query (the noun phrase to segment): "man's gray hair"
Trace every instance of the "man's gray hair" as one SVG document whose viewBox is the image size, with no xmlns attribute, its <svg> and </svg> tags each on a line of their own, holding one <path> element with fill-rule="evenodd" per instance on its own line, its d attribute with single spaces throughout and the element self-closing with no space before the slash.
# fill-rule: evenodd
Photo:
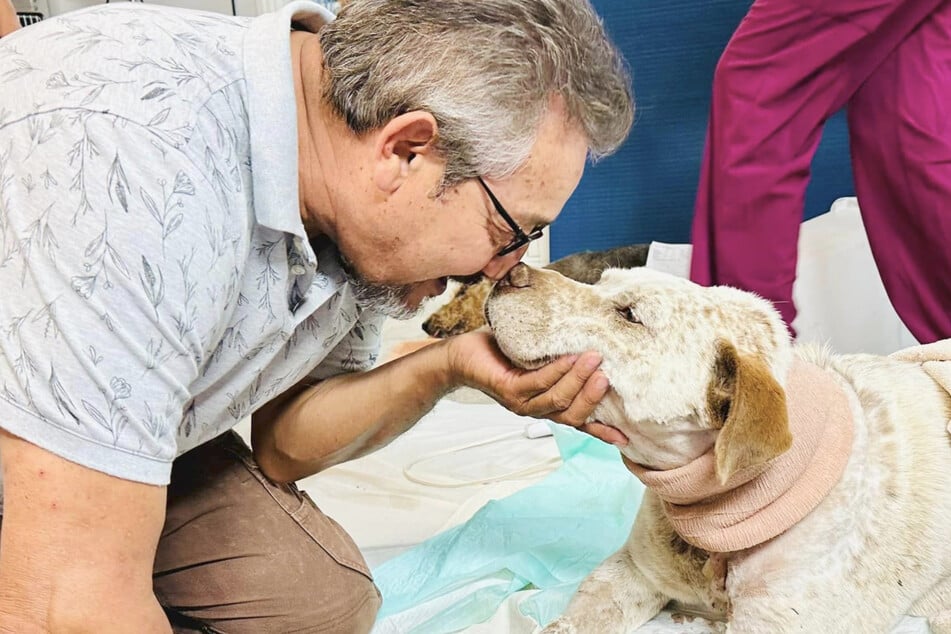
<svg viewBox="0 0 951 634">
<path fill-rule="evenodd" d="M 500 178 L 511 174 L 527 160 L 542 118 L 554 94 L 562 98 L 571 122 L 585 133 L 593 159 L 612 152 L 624 141 L 632 123 L 634 109 L 630 78 L 620 54 L 607 37 L 600 20 L 588 0 L 351 0 L 334 21 L 319 32 L 325 67 L 324 97 L 357 135 L 381 127 L 395 116 L 419 109 L 433 114 L 439 128 L 435 146 L 448 163 L 440 190 L 479 175 Z"/>
</svg>

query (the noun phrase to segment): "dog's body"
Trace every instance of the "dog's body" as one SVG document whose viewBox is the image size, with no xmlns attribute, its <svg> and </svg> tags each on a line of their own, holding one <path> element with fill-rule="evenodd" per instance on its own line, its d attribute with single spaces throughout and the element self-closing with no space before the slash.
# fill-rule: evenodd
<svg viewBox="0 0 951 634">
<path fill-rule="evenodd" d="M 488 278 L 480 277 L 474 281 L 462 283 L 451 300 L 442 306 L 426 319 L 422 325 L 423 330 L 432 337 L 443 338 L 475 330 L 485 325 L 483 310 L 485 300 L 492 288 L 494 282 Z M 556 271 L 573 280 L 586 284 L 592 284 L 598 281 L 603 271 L 610 268 L 633 268 L 645 265 L 649 248 L 648 244 L 639 244 L 614 248 L 602 251 L 589 251 L 573 254 L 550 263 L 544 268 Z"/>
<path fill-rule="evenodd" d="M 628 542 L 585 580 L 567 610 L 546 632 L 626 633 L 634 630 L 672 601 L 685 608 L 724 621 L 729 633 L 885 633 L 903 613 L 929 617 L 933 633 L 951 634 L 951 440 L 946 429 L 951 413 L 951 398 L 917 364 L 869 355 L 836 356 L 816 348 L 793 348 L 777 314 L 767 302 L 734 289 L 706 288 L 648 270 L 608 271 L 597 285 L 585 288 L 557 275 L 520 266 L 491 295 L 485 309 L 501 349 L 519 365 L 532 368 L 558 355 L 598 349 L 612 389 L 593 417 L 622 430 L 631 441 L 621 452 L 635 473 L 647 468 L 662 474 L 710 456 L 721 484 L 748 469 L 769 469 L 798 439 L 791 436 L 787 410 L 798 397 L 784 392 L 792 368 L 804 367 L 824 381 L 822 389 L 840 396 L 853 421 L 842 456 L 842 467 L 830 476 L 828 493 L 784 531 L 759 543 L 714 551 L 693 545 L 675 530 L 674 508 L 648 487 Z"/>
</svg>

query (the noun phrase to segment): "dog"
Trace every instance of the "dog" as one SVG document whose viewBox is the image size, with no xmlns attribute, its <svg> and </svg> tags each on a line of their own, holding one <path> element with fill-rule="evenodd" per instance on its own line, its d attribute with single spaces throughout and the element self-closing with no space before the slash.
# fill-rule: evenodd
<svg viewBox="0 0 951 634">
<path fill-rule="evenodd" d="M 794 346 L 772 304 L 750 293 L 727 287 L 700 287 L 686 280 L 647 269 L 607 270 L 595 285 L 582 285 L 553 272 L 517 265 L 494 289 L 486 301 L 486 317 L 501 351 L 521 368 L 536 368 L 562 355 L 598 350 L 611 388 L 591 418 L 618 428 L 630 440 L 620 451 L 626 465 L 647 487 L 627 543 L 584 579 L 564 614 L 546 628 L 544 633 L 631 633 L 668 605 L 714 620 L 718 629 L 734 633 L 886 633 L 903 614 L 928 617 L 933 633 L 951 634 L 951 437 L 945 427 L 951 417 L 951 397 L 916 363 L 874 355 L 837 355 L 821 347 Z"/>
<path fill-rule="evenodd" d="M 478 329 L 485 325 L 483 313 L 484 302 L 495 282 L 481 275 L 461 280 L 461 284 L 453 297 L 424 321 L 421 328 L 429 335 L 438 338 L 444 338 Z M 649 249 L 649 244 L 639 244 L 610 249 L 603 251 L 588 251 L 570 255 L 549 264 L 545 268 L 553 270 L 581 283 L 590 284 L 596 283 L 606 268 L 630 268 L 645 266 Z"/>
</svg>

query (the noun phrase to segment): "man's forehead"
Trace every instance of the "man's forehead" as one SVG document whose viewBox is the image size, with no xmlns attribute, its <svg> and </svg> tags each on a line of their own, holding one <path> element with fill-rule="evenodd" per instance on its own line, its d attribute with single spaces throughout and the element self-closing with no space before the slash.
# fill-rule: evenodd
<svg viewBox="0 0 951 634">
<path fill-rule="evenodd" d="M 585 167 L 588 151 L 587 138 L 578 126 L 566 118 L 563 109 L 555 107 L 543 116 L 531 153 L 525 163 L 506 180 L 510 181 L 509 193 L 510 201 L 503 198 L 504 192 L 499 192 L 500 200 L 510 212 L 514 211 L 521 226 L 530 229 L 545 228 L 555 220 L 579 183 Z"/>
<path fill-rule="evenodd" d="M 580 181 L 581 174 L 568 171 L 562 167 L 559 174 L 551 173 L 540 179 L 533 179 L 527 191 L 532 192 L 532 198 L 524 205 L 523 214 L 523 226 L 542 229 L 549 226 L 560 214 Z"/>
</svg>

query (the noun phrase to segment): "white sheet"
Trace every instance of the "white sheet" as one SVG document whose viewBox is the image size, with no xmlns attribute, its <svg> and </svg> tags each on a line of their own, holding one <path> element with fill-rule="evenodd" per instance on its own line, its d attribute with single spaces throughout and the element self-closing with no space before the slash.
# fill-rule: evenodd
<svg viewBox="0 0 951 634">
<path fill-rule="evenodd" d="M 338 521 L 354 538 L 372 568 L 441 531 L 466 521 L 489 500 L 501 498 L 539 481 L 542 475 L 508 481 L 451 488 L 429 487 L 411 482 L 404 477 L 403 468 L 422 456 L 510 432 L 518 433 L 535 420 L 517 416 L 494 404 L 461 403 L 446 399 L 441 402 L 411 430 L 383 449 L 365 458 L 338 466 L 304 480 L 300 483 L 324 511 Z M 497 474 L 540 463 L 559 455 L 552 437 L 537 439 L 518 437 L 488 446 L 468 450 L 426 465 L 426 469 L 461 478 L 490 478 Z M 518 603 L 535 591 L 527 590 L 512 595 L 489 621 L 466 629 L 465 634 L 531 634 L 540 630 L 533 620 L 519 613 Z M 638 630 L 638 634 L 707 634 L 714 631 L 704 619 L 674 619 L 670 612 L 664 612 Z M 452 601 L 454 594 L 376 624 L 374 634 L 402 634 Z M 891 634 L 927 634 L 929 630 L 924 619 L 906 617 Z M 461 595 L 474 591 L 478 584 L 458 590 Z"/>
<path fill-rule="evenodd" d="M 383 449 L 359 460 L 343 464 L 300 482 L 324 512 L 333 517 L 351 534 L 372 567 L 437 533 L 466 521 L 489 500 L 503 498 L 540 480 L 544 474 L 491 483 L 449 488 L 425 486 L 408 481 L 402 469 L 419 458 L 447 449 L 510 433 L 517 437 L 418 464 L 419 470 L 464 479 L 488 479 L 500 474 L 543 463 L 559 456 L 553 438 L 528 439 L 520 435 L 526 425 L 536 420 L 515 415 L 494 404 L 465 404 L 445 399 L 411 430 Z"/>
</svg>

